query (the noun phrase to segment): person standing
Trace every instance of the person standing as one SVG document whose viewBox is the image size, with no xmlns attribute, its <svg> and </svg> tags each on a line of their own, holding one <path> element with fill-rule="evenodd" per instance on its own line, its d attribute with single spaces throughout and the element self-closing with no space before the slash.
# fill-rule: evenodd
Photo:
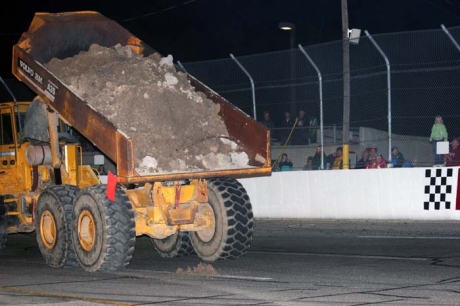
<svg viewBox="0 0 460 306">
<path fill-rule="evenodd" d="M 264 111 L 264 116 L 262 120 L 259 122 L 261 123 L 269 129 L 271 134 L 271 141 L 276 141 L 277 139 L 277 137 L 275 137 L 275 130 L 274 132 L 275 126 L 274 121 L 272 120 L 270 116 L 270 112 L 267 110 Z"/>
<path fill-rule="evenodd" d="M 294 122 L 291 116 L 291 112 L 288 110 L 286 110 L 284 116 L 284 118 L 281 125 L 281 129 L 280 133 L 281 133 L 280 139 L 281 145 L 284 145 L 287 141 L 290 133 L 293 126 Z"/>
<path fill-rule="evenodd" d="M 299 110 L 298 122 L 299 121 L 303 121 L 303 124 L 306 125 L 307 123 L 307 117 L 305 111 L 301 109 L 302 110 Z"/>
<path fill-rule="evenodd" d="M 275 125 L 273 121 L 270 116 L 270 112 L 268 110 L 264 111 L 264 116 L 262 120 L 259 122 L 266 126 L 270 130 L 275 128 Z"/>
<path fill-rule="evenodd" d="M 306 127 L 307 121 L 307 119 L 306 114 L 304 110 L 300 110 L 299 112 L 299 116 L 297 118 L 297 122 L 293 137 L 293 143 L 297 145 L 307 145 L 309 144 L 308 135 L 308 128 Z"/>
<path fill-rule="evenodd" d="M 308 118 L 309 136 L 309 144 L 318 142 L 317 141 L 317 133 L 318 125 L 317 118 L 314 116 L 310 115 Z"/>
<path fill-rule="evenodd" d="M 448 139 L 448 135 L 446 127 L 443 122 L 443 118 L 439 115 L 435 117 L 435 120 L 431 130 L 430 139 L 429 138 L 430 141 L 433 145 L 434 156 L 435 162 L 435 166 L 442 166 L 444 163 L 444 155 L 442 154 L 437 154 L 437 146 L 438 142 L 443 141 L 447 141 Z"/>
</svg>

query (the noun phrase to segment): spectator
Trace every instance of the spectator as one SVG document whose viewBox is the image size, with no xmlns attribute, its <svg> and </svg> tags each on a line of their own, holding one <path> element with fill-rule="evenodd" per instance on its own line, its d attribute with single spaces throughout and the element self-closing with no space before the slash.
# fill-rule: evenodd
<svg viewBox="0 0 460 306">
<path fill-rule="evenodd" d="M 376 160 L 376 168 L 380 169 L 381 168 L 387 168 L 387 163 L 385 159 L 382 154 L 378 154 Z"/>
<path fill-rule="evenodd" d="M 459 146 L 460 142 L 458 138 L 454 138 L 451 143 L 451 147 L 448 154 L 445 155 L 446 162 L 446 166 L 449 167 L 456 166 L 460 166 L 460 150 Z"/>
<path fill-rule="evenodd" d="M 371 147 L 368 149 L 369 153 L 369 160 L 368 164 L 376 163 L 375 162 L 378 154 L 377 151 L 378 151 L 376 147 Z M 368 166 L 367 168 L 369 168 Z"/>
<path fill-rule="evenodd" d="M 326 163 L 326 170 L 330 170 L 331 169 L 331 165 L 332 165 L 336 156 L 336 152 L 334 150 L 334 152 L 328 155 L 327 155 L 325 163 Z"/>
<path fill-rule="evenodd" d="M 268 129 L 272 129 L 275 128 L 275 125 L 273 121 L 270 116 L 270 112 L 267 110 L 265 110 L 263 116 L 264 116 L 262 120 L 259 122 L 261 123 L 267 127 Z"/>
<path fill-rule="evenodd" d="M 291 112 L 287 110 L 286 110 L 284 115 L 285 115 L 281 125 L 281 135 L 280 139 L 281 145 L 285 145 L 288 140 L 289 135 L 294 123 L 294 122 L 291 116 Z"/>
<path fill-rule="evenodd" d="M 263 116 L 264 116 L 262 120 L 259 122 L 261 123 L 269 129 L 271 133 L 271 140 L 276 142 L 277 138 L 275 135 L 275 131 L 272 130 L 276 127 L 275 126 L 274 121 L 272 120 L 270 116 L 270 112 L 267 110 L 265 110 Z"/>
<path fill-rule="evenodd" d="M 306 126 L 308 120 L 306 115 L 305 111 L 301 109 L 302 110 L 299 110 L 298 122 L 299 121 L 303 121 Z"/>
<path fill-rule="evenodd" d="M 307 159 L 307 163 L 303 168 L 303 170 L 314 170 L 313 167 L 313 157 L 311 156 L 310 155 Z"/>
<path fill-rule="evenodd" d="M 387 168 L 386 160 L 385 159 L 381 154 L 377 154 L 375 160 L 370 160 L 372 161 L 368 164 L 367 169 L 374 169 Z"/>
<path fill-rule="evenodd" d="M 321 168 L 321 154 L 323 157 L 323 162 L 325 163 L 327 162 L 327 158 L 325 153 L 322 151 L 321 146 L 317 146 L 316 151 L 312 159 L 312 164 L 313 170 L 320 170 Z M 331 164 L 333 162 L 332 160 Z"/>
<path fill-rule="evenodd" d="M 365 149 L 362 154 L 362 156 L 360 160 L 356 163 L 355 169 L 366 169 L 368 164 L 370 160 L 369 159 L 369 150 L 367 149 Z"/>
<path fill-rule="evenodd" d="M 391 149 L 391 155 L 392 157 L 391 162 L 393 167 L 396 168 L 404 167 L 405 159 L 403 155 L 396 146 L 393 146 Z"/>
<path fill-rule="evenodd" d="M 299 112 L 299 116 L 297 118 L 296 128 L 295 128 L 293 136 L 293 143 L 297 145 L 305 145 L 309 144 L 308 139 L 308 129 L 307 125 L 306 127 L 307 121 L 306 115 L 304 110 L 300 110 Z"/>
<path fill-rule="evenodd" d="M 107 175 L 107 171 L 105 169 L 104 165 L 99 165 L 98 170 L 99 174 L 102 175 Z"/>
<path fill-rule="evenodd" d="M 277 172 L 281 171 L 279 167 L 279 164 L 277 160 L 273 160 L 272 163 L 272 170 L 273 172 Z"/>
<path fill-rule="evenodd" d="M 414 165 L 412 161 L 407 159 L 405 159 L 405 160 L 402 167 L 404 168 L 413 167 L 414 167 Z"/>
<path fill-rule="evenodd" d="M 435 164 L 434 166 L 443 166 L 444 164 L 444 155 L 440 154 L 437 154 L 437 144 L 441 141 L 447 141 L 448 139 L 448 135 L 447 130 L 443 122 L 443 118 L 439 115 L 435 117 L 435 120 L 431 130 L 430 139 L 429 138 L 430 141 L 433 145 Z"/>
<path fill-rule="evenodd" d="M 309 129 L 308 132 L 309 140 L 309 144 L 318 142 L 317 141 L 317 129 L 318 127 L 317 118 L 313 116 L 309 116 L 308 119 L 308 125 Z"/>
<path fill-rule="evenodd" d="M 342 147 L 338 147 L 336 150 L 335 155 L 334 162 L 333 160 L 332 166 L 332 170 L 336 170 L 343 169 L 343 157 L 342 152 L 343 154 Z"/>
<path fill-rule="evenodd" d="M 330 170 L 333 164 L 336 157 L 337 151 L 337 150 L 332 153 L 328 155 L 327 154 L 326 161 L 326 169 L 329 170 Z"/>
<path fill-rule="evenodd" d="M 292 171 L 293 165 L 293 164 L 289 158 L 288 157 L 286 153 L 283 153 L 282 156 L 281 160 L 278 164 L 279 167 L 281 171 Z"/>
</svg>

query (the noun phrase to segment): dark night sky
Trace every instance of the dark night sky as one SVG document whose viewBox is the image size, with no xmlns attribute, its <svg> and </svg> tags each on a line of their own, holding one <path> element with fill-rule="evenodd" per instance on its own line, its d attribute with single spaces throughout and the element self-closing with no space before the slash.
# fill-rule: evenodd
<svg viewBox="0 0 460 306">
<path fill-rule="evenodd" d="M 117 0 L 107 1 L 70 0 L 64 1 L 8 1 L 8 7 L 3 7 L 0 13 L 0 75 L 4 78 L 11 78 L 11 49 L 13 44 L 17 42 L 21 33 L 27 30 L 35 12 L 58 12 L 82 10 L 95 10 L 116 21 L 164 55 L 171 54 L 183 63 L 210 59 L 225 58 L 231 53 L 237 56 L 281 50 L 289 47 L 289 32 L 278 30 L 278 22 L 289 21 L 296 25 L 296 43 L 307 45 L 341 39 L 341 0 L 191 0 L 121 1 Z M 448 27 L 460 25 L 460 0 L 348 0 L 349 12 L 349 28 L 358 28 L 368 31 L 372 34 L 429 29 L 438 29 L 442 23 Z"/>
</svg>

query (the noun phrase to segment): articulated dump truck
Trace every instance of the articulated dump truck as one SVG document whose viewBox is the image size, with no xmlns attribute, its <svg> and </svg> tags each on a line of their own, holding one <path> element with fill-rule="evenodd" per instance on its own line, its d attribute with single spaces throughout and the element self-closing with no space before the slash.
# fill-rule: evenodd
<svg viewBox="0 0 460 306">
<path fill-rule="evenodd" d="M 229 135 L 248 156 L 248 167 L 199 171 L 144 174 L 136 173 L 135 158 L 136 148 L 131 138 L 115 127 L 110 120 L 97 111 L 46 68 L 45 64 L 54 58 L 63 59 L 74 56 L 96 44 L 104 47 L 127 46 L 133 53 L 146 56 L 157 52 L 118 24 L 97 12 L 84 11 L 59 13 L 36 13 L 28 30 L 13 47 L 12 70 L 16 78 L 25 84 L 38 95 L 32 102 L 12 102 L 0 104 L 1 115 L 0 164 L 0 252 L 6 247 L 8 234 L 35 232 L 38 245 L 45 262 L 52 267 L 80 267 L 89 272 L 118 270 L 126 267 L 132 258 L 137 236 L 148 235 L 160 256 L 169 258 L 195 254 L 207 262 L 239 258 L 250 249 L 253 233 L 253 212 L 247 192 L 237 179 L 242 178 L 271 175 L 269 131 L 191 75 L 186 75 L 190 83 L 220 107 L 219 115 L 225 123 Z M 116 174 L 110 175 L 107 184 L 103 184 L 91 166 L 82 164 L 82 146 L 71 134 L 59 128 L 64 125 L 79 132 L 116 165 Z"/>
</svg>

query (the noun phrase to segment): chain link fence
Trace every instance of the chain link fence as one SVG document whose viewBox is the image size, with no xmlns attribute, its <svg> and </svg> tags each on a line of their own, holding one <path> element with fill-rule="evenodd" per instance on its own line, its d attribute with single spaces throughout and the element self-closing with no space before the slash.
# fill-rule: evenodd
<svg viewBox="0 0 460 306">
<path fill-rule="evenodd" d="M 435 116 L 442 115 L 449 134 L 449 140 L 460 135 L 458 102 L 460 98 L 460 50 L 456 44 L 460 39 L 460 27 L 446 28 L 430 30 L 374 35 L 365 31 L 360 38 L 358 44 L 349 44 L 350 68 L 350 145 L 359 158 L 363 149 L 376 146 L 386 159 L 390 158 L 391 146 L 398 146 L 401 152 L 417 166 L 433 166 L 432 146 L 428 142 Z M 325 147 L 342 145 L 344 75 L 343 70 L 343 41 L 332 42 L 282 51 L 238 57 L 232 55 L 226 59 L 179 64 L 186 70 L 242 110 L 259 121 L 263 119 L 266 110 L 275 124 L 272 130 L 273 146 L 303 146 L 304 150 L 315 149 L 318 143 Z M 285 125 L 285 113 L 289 111 L 294 120 L 302 109 L 306 114 L 306 125 L 294 128 L 289 143 L 286 139 L 295 120 Z M 316 137 L 310 135 L 313 129 Z M 316 124 L 311 120 L 316 118 Z"/>
</svg>

